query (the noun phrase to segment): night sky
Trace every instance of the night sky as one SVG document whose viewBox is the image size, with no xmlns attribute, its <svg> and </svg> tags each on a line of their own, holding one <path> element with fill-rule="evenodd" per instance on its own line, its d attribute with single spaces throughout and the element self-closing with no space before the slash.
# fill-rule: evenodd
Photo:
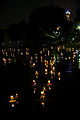
<svg viewBox="0 0 80 120">
<path fill-rule="evenodd" d="M 22 20 L 24 19 L 24 20 L 28 21 L 28 17 L 32 11 L 41 6 L 45 6 L 50 4 L 54 4 L 54 5 L 62 7 L 67 9 L 71 9 L 70 10 L 73 18 L 75 15 L 75 11 L 78 9 L 80 1 L 78 0 L 0 0 L 0 26 L 4 26 L 5 27 L 9 25 L 7 24 L 11 24 L 13 22 L 17 23 Z"/>
</svg>

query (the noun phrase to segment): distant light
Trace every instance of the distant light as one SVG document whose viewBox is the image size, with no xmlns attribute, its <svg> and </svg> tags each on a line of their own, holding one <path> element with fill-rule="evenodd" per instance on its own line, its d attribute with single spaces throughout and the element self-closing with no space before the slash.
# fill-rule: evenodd
<svg viewBox="0 0 80 120">
<path fill-rule="evenodd" d="M 72 73 L 72 71 L 67 71 L 68 73 Z"/>
<path fill-rule="evenodd" d="M 65 13 L 67 14 L 65 15 L 70 15 L 71 14 L 69 10 L 68 9 Z"/>
<path fill-rule="evenodd" d="M 80 25 L 78 24 L 76 29 L 80 30 Z"/>
<path fill-rule="evenodd" d="M 12 104 L 12 107 L 14 107 L 14 104 Z"/>
<path fill-rule="evenodd" d="M 18 96 L 17 92 L 16 95 L 17 96 Z"/>
<path fill-rule="evenodd" d="M 60 28 L 60 26 L 58 26 L 57 29 L 58 31 Z"/>
<path fill-rule="evenodd" d="M 44 106 L 44 102 L 40 103 Z"/>
<path fill-rule="evenodd" d="M 44 94 L 44 91 L 41 91 L 41 94 Z"/>
</svg>

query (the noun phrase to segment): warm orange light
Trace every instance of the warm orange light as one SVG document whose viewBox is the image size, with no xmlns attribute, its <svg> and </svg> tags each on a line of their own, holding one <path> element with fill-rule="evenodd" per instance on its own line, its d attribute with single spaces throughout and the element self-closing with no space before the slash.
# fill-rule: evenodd
<svg viewBox="0 0 80 120">
<path fill-rule="evenodd" d="M 8 102 L 13 103 L 17 102 L 15 101 L 17 100 L 11 100 Z"/>
<path fill-rule="evenodd" d="M 59 27 L 61 26 L 57 27 L 57 31 L 61 28 Z"/>
<path fill-rule="evenodd" d="M 58 72 L 58 76 L 60 76 L 60 72 Z"/>
<path fill-rule="evenodd" d="M 12 101 L 14 98 L 14 96 L 12 95 L 10 97 Z"/>
<path fill-rule="evenodd" d="M 50 72 L 52 76 L 53 72 L 53 71 L 51 70 Z"/>
<path fill-rule="evenodd" d="M 44 105 L 44 102 L 41 102 L 42 105 Z"/>
<path fill-rule="evenodd" d="M 38 71 L 36 71 L 35 74 L 37 77 L 39 75 Z"/>
</svg>

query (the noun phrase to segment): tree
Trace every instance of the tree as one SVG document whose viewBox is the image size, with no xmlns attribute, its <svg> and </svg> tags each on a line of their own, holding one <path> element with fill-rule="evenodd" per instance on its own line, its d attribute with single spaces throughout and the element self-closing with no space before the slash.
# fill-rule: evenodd
<svg viewBox="0 0 80 120">
<path fill-rule="evenodd" d="M 50 28 L 55 29 L 56 29 L 56 25 L 62 25 L 64 20 L 65 14 L 64 9 L 57 7 L 53 6 L 55 5 L 49 5 L 51 6 L 47 6 L 39 8 L 38 8 L 34 11 L 32 12 L 29 18 L 30 23 L 32 26 L 33 27 L 36 29 L 42 30 L 41 29 L 45 30 L 49 30 Z"/>
<path fill-rule="evenodd" d="M 76 18 L 74 20 L 75 24 L 77 22 L 80 22 L 80 7 L 79 7 L 76 12 Z"/>
<path fill-rule="evenodd" d="M 4 35 L 4 41 L 3 39 L 4 43 L 4 47 L 6 48 L 10 47 L 10 42 L 7 32 L 5 32 Z"/>
<path fill-rule="evenodd" d="M 54 5 L 49 5 L 51 6 L 47 6 L 39 8 L 38 8 L 34 11 L 32 12 L 29 18 L 29 22 L 30 30 L 29 28 L 30 32 L 29 30 L 29 36 L 31 36 L 31 39 L 37 39 L 35 40 L 42 38 L 40 39 L 45 38 L 45 35 L 48 35 L 46 36 L 52 38 L 50 39 L 59 38 L 57 37 L 61 38 L 61 36 L 62 36 L 69 33 L 71 30 L 70 30 L 72 26 L 72 22 L 67 21 L 65 15 L 65 11 L 64 9 L 59 7 L 55 7 Z M 57 32 L 57 27 L 60 27 L 60 30 L 58 31 Z M 59 33 L 61 34 L 58 34 Z"/>
</svg>

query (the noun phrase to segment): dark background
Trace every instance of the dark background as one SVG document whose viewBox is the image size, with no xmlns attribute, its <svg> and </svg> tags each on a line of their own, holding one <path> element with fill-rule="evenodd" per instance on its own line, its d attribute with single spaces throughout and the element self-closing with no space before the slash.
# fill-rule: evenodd
<svg viewBox="0 0 80 120">
<path fill-rule="evenodd" d="M 39 8 L 39 7 L 48 5 L 53 4 L 60 7 L 67 9 L 70 9 L 72 17 L 72 20 L 75 16 L 75 13 L 79 6 L 80 1 L 78 0 L 65 0 L 67 1 L 63 0 L 0 0 L 0 26 L 2 27 L 6 27 L 13 22 L 18 23 L 20 21 L 24 20 L 28 21 L 28 18 L 31 12 L 37 8 Z"/>
</svg>

